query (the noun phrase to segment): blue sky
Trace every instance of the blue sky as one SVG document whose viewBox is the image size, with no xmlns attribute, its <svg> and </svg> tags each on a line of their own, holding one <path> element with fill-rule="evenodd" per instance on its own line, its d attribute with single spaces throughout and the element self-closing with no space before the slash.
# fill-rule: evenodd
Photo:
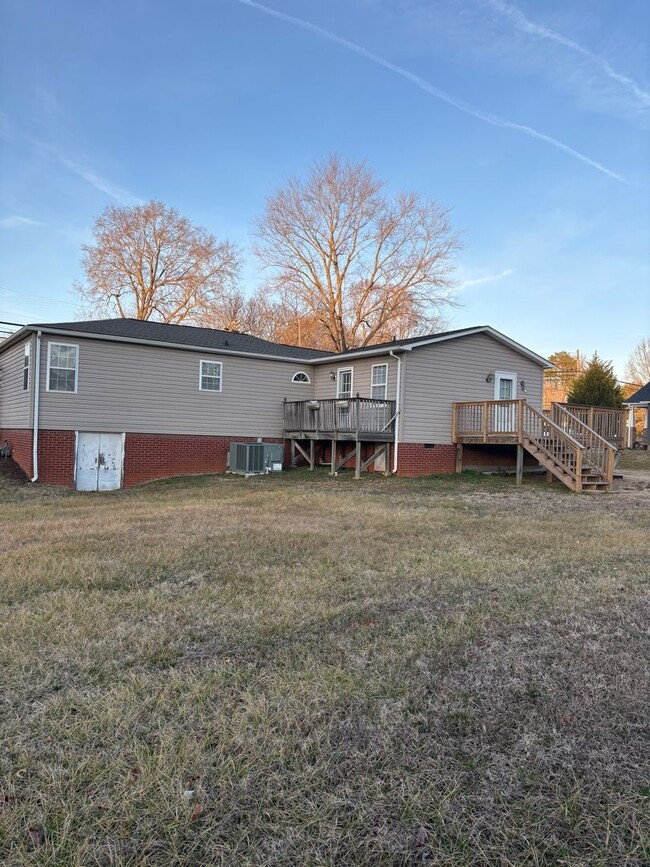
<svg viewBox="0 0 650 867">
<path fill-rule="evenodd" d="M 490 324 L 541 353 L 572 348 L 613 359 L 620 375 L 629 351 L 650 329 L 650 72 L 647 36 L 650 31 L 650 7 L 645 0 L 512 0 L 269 0 L 264 5 L 247 0 L 114 0 L 109 4 L 31 0 L 0 0 L 0 317 L 20 322 L 73 319 L 78 307 L 71 285 L 80 278 L 80 245 L 89 240 L 93 220 L 106 205 L 159 198 L 217 235 L 250 247 L 252 222 L 272 189 L 333 151 L 367 162 L 394 190 L 415 189 L 453 209 L 453 222 L 464 229 L 466 247 L 458 261 L 460 307 L 451 313 L 451 326 Z M 244 272 L 245 288 L 254 289 L 259 278 L 251 255 Z"/>
</svg>

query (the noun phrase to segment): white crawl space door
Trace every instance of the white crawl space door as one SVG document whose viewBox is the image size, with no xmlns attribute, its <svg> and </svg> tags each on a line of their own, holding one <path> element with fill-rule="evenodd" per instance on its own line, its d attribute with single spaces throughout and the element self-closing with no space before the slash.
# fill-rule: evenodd
<svg viewBox="0 0 650 867">
<path fill-rule="evenodd" d="M 100 491 L 120 489 L 122 480 L 123 446 L 124 438 L 121 433 L 93 433 L 79 432 L 77 436 L 76 481 L 76 489 L 82 491 Z"/>
</svg>

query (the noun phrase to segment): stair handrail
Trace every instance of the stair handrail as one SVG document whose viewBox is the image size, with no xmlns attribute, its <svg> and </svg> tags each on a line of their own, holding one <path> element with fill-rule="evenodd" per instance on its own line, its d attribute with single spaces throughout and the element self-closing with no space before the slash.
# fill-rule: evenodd
<svg viewBox="0 0 650 867">
<path fill-rule="evenodd" d="M 559 403 L 552 403 L 553 422 L 559 425 L 557 418 L 567 416 L 570 423 L 582 433 L 585 441 L 581 443 L 594 467 L 601 473 L 606 481 L 611 484 L 613 477 L 616 447 L 603 437 L 564 406 Z"/>
<path fill-rule="evenodd" d="M 561 470 L 573 479 L 576 491 L 582 491 L 582 473 L 583 445 L 547 416 L 538 411 L 527 402 L 523 401 L 521 417 L 522 435 L 533 441 L 536 446 L 563 468 Z M 572 460 L 562 459 L 553 449 L 551 444 L 542 437 L 545 431 L 555 433 L 555 439 L 572 454 Z M 541 437 L 530 422 L 531 417 L 535 421 L 537 426 L 541 425 Z"/>
</svg>

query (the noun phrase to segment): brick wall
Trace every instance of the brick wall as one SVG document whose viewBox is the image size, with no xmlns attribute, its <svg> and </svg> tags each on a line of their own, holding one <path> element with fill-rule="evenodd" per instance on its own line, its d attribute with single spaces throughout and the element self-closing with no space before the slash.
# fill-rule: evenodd
<svg viewBox="0 0 650 867">
<path fill-rule="evenodd" d="M 127 434 L 125 441 L 124 472 L 124 486 L 128 487 L 156 479 L 193 474 L 226 472 L 227 456 L 231 442 L 256 442 L 255 438 L 239 437 L 220 437 L 183 435 Z M 264 442 L 283 443 L 281 439 L 265 438 Z M 287 447 L 285 447 L 285 465 L 288 465 Z"/>
<path fill-rule="evenodd" d="M 31 429 L 0 429 L 0 446 L 4 445 L 6 439 L 12 448 L 12 457 L 16 464 L 31 478 L 33 473 L 32 466 L 32 453 L 33 433 Z"/>
<path fill-rule="evenodd" d="M 75 447 L 75 431 L 40 430 L 38 436 L 38 461 L 39 481 L 46 484 L 61 485 L 69 487 L 74 487 Z"/>
<path fill-rule="evenodd" d="M 456 446 L 451 444 L 432 444 L 430 447 L 421 443 L 400 443 L 398 451 L 398 476 L 414 477 L 433 474 L 454 473 L 456 466 Z"/>
</svg>

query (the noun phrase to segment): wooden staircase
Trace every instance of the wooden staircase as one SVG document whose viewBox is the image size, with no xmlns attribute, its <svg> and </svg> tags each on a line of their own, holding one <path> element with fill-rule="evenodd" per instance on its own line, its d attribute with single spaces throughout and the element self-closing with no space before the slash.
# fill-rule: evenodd
<svg viewBox="0 0 650 867">
<path fill-rule="evenodd" d="M 521 479 L 522 449 L 528 451 L 550 473 L 568 487 L 577 492 L 602 492 L 610 489 L 613 479 L 616 447 L 563 405 L 553 404 L 550 415 L 540 413 L 523 400 L 496 401 L 455 402 L 453 409 L 452 440 L 456 443 L 516 444 L 521 448 L 518 460 L 518 479 Z"/>
<path fill-rule="evenodd" d="M 553 403 L 550 419 L 524 403 L 522 410 L 521 443 L 525 449 L 537 459 L 540 464 L 572 490 L 580 492 L 602 492 L 610 489 L 613 478 L 615 447 L 563 406 Z"/>
</svg>

